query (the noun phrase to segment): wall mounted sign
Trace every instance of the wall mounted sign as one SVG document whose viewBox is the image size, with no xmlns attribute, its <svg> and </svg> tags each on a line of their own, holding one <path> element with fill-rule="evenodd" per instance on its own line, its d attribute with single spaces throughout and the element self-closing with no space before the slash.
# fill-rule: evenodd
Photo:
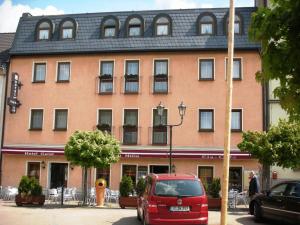
<svg viewBox="0 0 300 225">
<path fill-rule="evenodd" d="M 7 99 L 7 104 L 8 104 L 10 108 L 9 109 L 10 113 L 16 113 L 16 109 L 21 105 L 20 101 L 17 98 L 18 94 L 18 90 L 21 89 L 22 84 L 21 83 L 19 80 L 19 76 L 18 73 L 12 73 L 11 86 L 10 96 Z"/>
</svg>

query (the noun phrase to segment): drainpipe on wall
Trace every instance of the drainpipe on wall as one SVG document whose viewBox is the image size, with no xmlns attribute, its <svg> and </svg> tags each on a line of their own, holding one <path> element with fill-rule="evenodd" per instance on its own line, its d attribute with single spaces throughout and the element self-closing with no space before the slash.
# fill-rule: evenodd
<svg viewBox="0 0 300 225">
<path fill-rule="evenodd" d="M 0 153 L 0 185 L 2 185 L 2 151 L 4 140 L 5 119 L 6 109 L 6 97 L 8 78 L 7 80 L 8 74 L 9 69 L 7 67 L 7 70 L 3 64 L 0 68 L 0 76 L 2 80 L 3 78 L 4 83 L 3 90 L 4 88 L 4 92 L 0 93 L 0 97 L 2 98 L 3 110 L 4 111 L 0 112 L 0 116 L 2 113 L 2 123 L 1 134 Z M 4 95 L 5 96 L 1 97 L 3 93 Z M 8 66 L 8 63 L 7 64 Z"/>
</svg>

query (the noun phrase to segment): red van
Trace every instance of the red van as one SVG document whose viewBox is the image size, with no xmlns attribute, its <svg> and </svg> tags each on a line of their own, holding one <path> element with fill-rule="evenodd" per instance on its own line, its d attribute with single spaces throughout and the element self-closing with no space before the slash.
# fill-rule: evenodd
<svg viewBox="0 0 300 225">
<path fill-rule="evenodd" d="M 143 224 L 149 225 L 168 224 L 172 225 L 197 224 L 208 224 L 208 207 L 206 194 L 202 184 L 198 177 L 193 175 L 181 174 L 149 174 L 146 178 L 146 188 L 143 194 L 138 199 L 137 215 L 138 219 L 143 221 Z"/>
</svg>

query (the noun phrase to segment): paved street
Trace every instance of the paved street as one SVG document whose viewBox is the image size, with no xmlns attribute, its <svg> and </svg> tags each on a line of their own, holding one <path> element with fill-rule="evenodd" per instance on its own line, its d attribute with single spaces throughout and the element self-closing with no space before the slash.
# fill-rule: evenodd
<svg viewBox="0 0 300 225">
<path fill-rule="evenodd" d="M 46 206 L 42 208 L 36 207 L 16 207 L 14 203 L 0 202 L 0 225 L 97 225 L 138 225 L 142 224 L 136 219 L 136 209 L 103 208 L 99 208 L 87 207 L 87 208 L 68 205 L 63 208 L 57 206 Z M 229 218 L 228 225 L 237 225 L 241 224 L 248 225 L 256 224 L 253 220 L 252 216 L 248 215 L 246 211 L 235 211 L 229 213 Z M 218 225 L 220 218 L 220 212 L 210 211 L 209 214 L 209 225 Z M 270 222 L 268 223 L 260 223 L 260 225 L 270 225 L 275 223 Z"/>
</svg>

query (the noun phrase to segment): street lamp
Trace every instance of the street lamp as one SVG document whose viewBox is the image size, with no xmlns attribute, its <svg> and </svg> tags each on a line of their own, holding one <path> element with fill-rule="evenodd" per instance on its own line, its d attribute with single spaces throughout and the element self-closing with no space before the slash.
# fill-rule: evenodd
<svg viewBox="0 0 300 225">
<path fill-rule="evenodd" d="M 174 126 L 178 126 L 182 125 L 183 121 L 183 118 L 185 114 L 186 108 L 186 107 L 182 101 L 178 107 L 179 113 L 181 119 L 179 123 L 177 124 L 162 124 L 162 120 L 163 112 L 165 107 L 161 104 L 161 101 L 157 107 L 157 112 L 160 117 L 160 124 L 161 124 L 170 128 L 170 133 L 169 138 L 170 142 L 169 149 L 169 173 L 171 174 L 174 168 L 175 171 L 175 165 L 173 168 L 172 163 L 172 129 Z"/>
</svg>

